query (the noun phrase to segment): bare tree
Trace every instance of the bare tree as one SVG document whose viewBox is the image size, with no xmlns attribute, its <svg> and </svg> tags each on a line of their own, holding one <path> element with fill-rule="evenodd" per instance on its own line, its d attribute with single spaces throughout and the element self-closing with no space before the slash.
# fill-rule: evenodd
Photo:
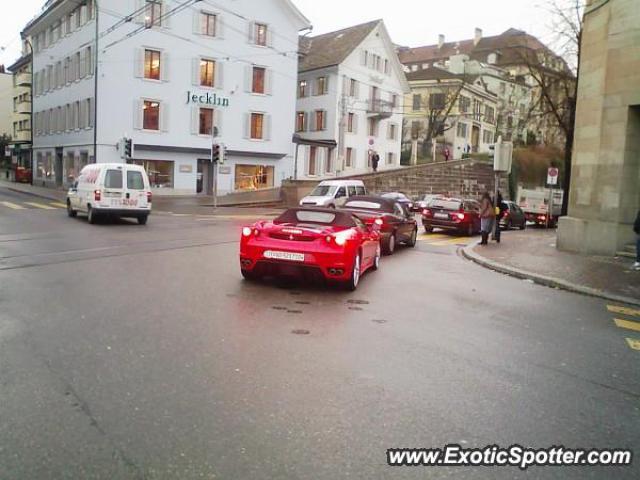
<svg viewBox="0 0 640 480">
<path fill-rule="evenodd" d="M 565 191 L 562 214 L 567 215 L 571 173 L 571 165 L 574 135 L 580 49 L 582 33 L 582 19 L 584 8 L 584 0 L 549 0 L 545 8 L 551 14 L 552 22 L 551 26 L 555 37 L 553 45 L 558 51 L 557 55 L 547 48 L 535 49 L 525 46 L 520 48 L 519 55 L 535 85 L 536 96 L 531 106 L 531 113 L 559 130 L 564 138 L 564 170 L 563 187 Z"/>
</svg>

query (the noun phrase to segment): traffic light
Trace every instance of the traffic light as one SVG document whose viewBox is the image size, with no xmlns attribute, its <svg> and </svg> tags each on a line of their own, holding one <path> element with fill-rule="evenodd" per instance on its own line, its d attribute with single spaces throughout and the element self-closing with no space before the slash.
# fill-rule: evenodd
<svg viewBox="0 0 640 480">
<path fill-rule="evenodd" d="M 221 145 L 219 144 L 213 144 L 212 147 L 212 162 L 215 163 L 219 163 L 221 158 Z"/>
<path fill-rule="evenodd" d="M 133 146 L 132 139 L 128 138 L 124 138 L 124 155 L 126 159 L 130 159 L 133 158 Z"/>
</svg>

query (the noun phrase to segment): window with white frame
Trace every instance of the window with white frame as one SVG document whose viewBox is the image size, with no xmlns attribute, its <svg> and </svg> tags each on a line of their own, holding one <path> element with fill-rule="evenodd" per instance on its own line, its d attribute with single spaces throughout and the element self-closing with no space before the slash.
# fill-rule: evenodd
<svg viewBox="0 0 640 480">
<path fill-rule="evenodd" d="M 214 126 L 214 116 L 215 114 L 214 109 L 210 108 L 200 107 L 199 112 L 198 133 L 201 135 L 212 135 Z"/>
<path fill-rule="evenodd" d="M 483 143 L 488 144 L 493 144 L 494 142 L 494 132 L 491 130 L 484 130 L 483 133 Z"/>
<path fill-rule="evenodd" d="M 205 12 L 200 12 L 199 25 L 200 30 L 199 33 L 206 36 L 213 37 L 217 36 L 217 29 L 218 17 L 216 14 Z"/>
<path fill-rule="evenodd" d="M 266 68 L 257 66 L 252 66 L 252 93 L 261 94 L 266 94 L 266 80 L 267 72 Z"/>
<path fill-rule="evenodd" d="M 315 94 L 318 96 L 324 95 L 328 93 L 328 77 L 325 76 L 321 76 L 316 79 L 316 87 Z"/>
<path fill-rule="evenodd" d="M 398 131 L 398 125 L 393 123 L 389 123 L 388 126 L 388 139 L 391 140 L 395 140 L 397 139 Z"/>
<path fill-rule="evenodd" d="M 158 26 L 162 26 L 163 6 L 162 1 L 158 0 L 146 0 L 145 5 L 144 24 L 149 27 Z"/>
<path fill-rule="evenodd" d="M 328 113 L 324 110 L 316 110 L 314 113 L 314 130 L 317 131 L 321 131 L 326 130 L 326 113 Z"/>
<path fill-rule="evenodd" d="M 347 115 L 347 132 L 350 133 L 357 133 L 357 128 L 358 118 L 356 114 L 350 111 Z"/>
<path fill-rule="evenodd" d="M 255 112 L 250 114 L 250 138 L 256 140 L 261 140 L 265 139 L 265 115 L 262 113 L 257 113 Z"/>
<path fill-rule="evenodd" d="M 200 86 L 213 87 L 215 83 L 215 78 L 216 62 L 210 59 L 200 59 Z"/>
<path fill-rule="evenodd" d="M 346 148 L 345 159 L 345 165 L 348 169 L 349 168 L 353 167 L 355 158 L 355 153 L 353 148 L 352 147 L 348 147 Z"/>
<path fill-rule="evenodd" d="M 387 155 L 386 160 L 387 165 L 391 165 L 395 164 L 395 153 L 393 152 L 388 152 Z"/>
<path fill-rule="evenodd" d="M 268 26 L 263 23 L 255 23 L 254 26 L 253 38 L 255 45 L 262 46 L 268 46 Z"/>
<path fill-rule="evenodd" d="M 160 73 L 161 69 L 161 52 L 157 50 L 149 49 L 144 49 L 144 78 L 152 80 L 161 80 L 161 75 Z"/>
<path fill-rule="evenodd" d="M 308 96 L 308 84 L 307 80 L 300 80 L 298 84 L 298 98 L 304 98 Z"/>
<path fill-rule="evenodd" d="M 296 132 L 305 132 L 307 129 L 307 116 L 306 112 L 302 111 L 300 111 L 296 113 Z"/>
<path fill-rule="evenodd" d="M 358 95 L 358 81 L 352 78 L 350 79 L 349 80 L 349 96 L 352 97 L 357 97 Z"/>
<path fill-rule="evenodd" d="M 160 130 L 160 102 L 148 100 L 143 100 L 142 124 L 142 128 L 145 130 L 157 131 Z"/>
<path fill-rule="evenodd" d="M 459 122 L 457 126 L 457 136 L 460 138 L 467 138 L 467 125 L 468 124 Z"/>
</svg>

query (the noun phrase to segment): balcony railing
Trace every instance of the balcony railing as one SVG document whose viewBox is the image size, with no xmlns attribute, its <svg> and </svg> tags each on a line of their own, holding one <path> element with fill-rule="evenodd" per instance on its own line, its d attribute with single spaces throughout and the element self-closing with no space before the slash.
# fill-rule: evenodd
<svg viewBox="0 0 640 480">
<path fill-rule="evenodd" d="M 31 102 L 25 101 L 16 104 L 16 108 L 14 113 L 19 114 L 30 114 L 31 112 Z"/>
<path fill-rule="evenodd" d="M 370 99 L 367 109 L 367 113 L 369 117 L 386 118 L 392 116 L 393 112 L 393 103 L 391 102 L 379 99 Z"/>
<path fill-rule="evenodd" d="M 31 73 L 19 73 L 16 75 L 15 84 L 17 86 L 31 86 Z"/>
<path fill-rule="evenodd" d="M 23 130 L 17 131 L 15 136 L 12 140 L 13 142 L 24 143 L 30 143 L 32 139 L 31 138 L 31 131 L 27 129 Z"/>
</svg>

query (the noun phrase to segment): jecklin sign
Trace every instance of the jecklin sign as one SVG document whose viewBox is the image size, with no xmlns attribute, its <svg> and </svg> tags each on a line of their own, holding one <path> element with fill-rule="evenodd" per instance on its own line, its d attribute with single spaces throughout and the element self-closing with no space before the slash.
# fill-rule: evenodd
<svg viewBox="0 0 640 480">
<path fill-rule="evenodd" d="M 215 93 L 211 94 L 208 92 L 205 94 L 195 94 L 188 90 L 187 95 L 187 104 L 192 104 L 207 105 L 221 107 L 228 107 L 230 103 L 228 98 L 219 96 Z"/>
</svg>

